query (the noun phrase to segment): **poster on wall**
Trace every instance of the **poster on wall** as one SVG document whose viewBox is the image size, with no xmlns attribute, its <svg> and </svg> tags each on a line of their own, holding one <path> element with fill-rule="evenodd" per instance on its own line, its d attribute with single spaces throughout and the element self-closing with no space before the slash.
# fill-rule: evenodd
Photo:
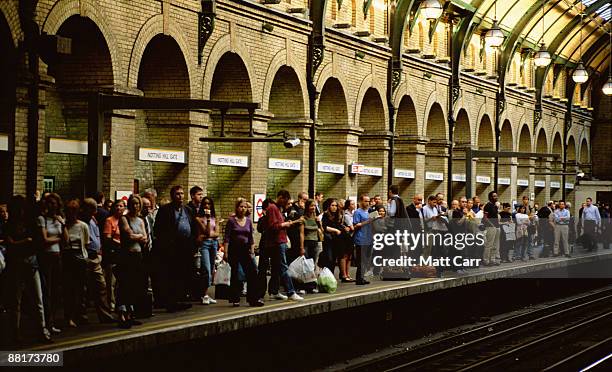
<svg viewBox="0 0 612 372">
<path fill-rule="evenodd" d="M 254 194 L 253 201 L 253 221 L 254 223 L 258 222 L 261 217 L 263 217 L 263 202 L 266 198 L 266 194 L 264 193 L 262 194 Z"/>
<path fill-rule="evenodd" d="M 115 200 L 123 200 L 127 201 L 132 194 L 134 192 L 130 191 L 116 191 L 115 198 Z"/>
</svg>

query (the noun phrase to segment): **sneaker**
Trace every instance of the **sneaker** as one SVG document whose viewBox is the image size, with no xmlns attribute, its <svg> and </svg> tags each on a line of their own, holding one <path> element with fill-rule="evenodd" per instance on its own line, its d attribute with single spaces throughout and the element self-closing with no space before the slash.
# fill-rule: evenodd
<svg viewBox="0 0 612 372">
<path fill-rule="evenodd" d="M 306 293 L 306 291 L 302 289 L 302 290 L 297 291 L 298 294 L 301 295 L 305 295 Z"/>
<path fill-rule="evenodd" d="M 209 303 L 212 304 L 217 304 L 217 301 L 214 299 L 208 296 L 205 297 L 209 297 Z"/>
<path fill-rule="evenodd" d="M 319 293 L 319 290 L 316 288 L 315 287 L 312 291 L 313 294 L 315 294 Z"/>
<path fill-rule="evenodd" d="M 305 299 L 296 293 L 295 293 L 289 297 L 288 298 L 289 300 L 294 301 L 302 301 Z M 287 298 L 287 296 L 284 297 Z"/>
<path fill-rule="evenodd" d="M 288 298 L 287 296 L 281 293 L 276 293 L 278 294 L 270 294 L 270 298 L 278 300 L 287 300 Z"/>
<path fill-rule="evenodd" d="M 61 330 L 53 326 L 49 328 L 50 333 L 56 335 L 61 333 Z"/>
<path fill-rule="evenodd" d="M 210 298 L 209 296 L 205 296 L 201 298 L 201 304 L 204 305 L 210 305 Z"/>
</svg>

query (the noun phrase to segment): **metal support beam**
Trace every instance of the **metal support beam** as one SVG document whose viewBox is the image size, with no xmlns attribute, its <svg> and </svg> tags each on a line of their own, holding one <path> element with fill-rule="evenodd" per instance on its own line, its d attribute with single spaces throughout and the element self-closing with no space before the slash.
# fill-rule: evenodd
<svg viewBox="0 0 612 372">
<path fill-rule="evenodd" d="M 101 103 L 101 95 L 97 94 L 93 94 L 90 98 L 88 104 L 88 142 L 87 165 L 86 171 L 87 177 L 86 192 L 90 195 L 98 191 L 102 191 L 103 185 L 103 155 L 104 117 L 104 110 Z"/>
</svg>

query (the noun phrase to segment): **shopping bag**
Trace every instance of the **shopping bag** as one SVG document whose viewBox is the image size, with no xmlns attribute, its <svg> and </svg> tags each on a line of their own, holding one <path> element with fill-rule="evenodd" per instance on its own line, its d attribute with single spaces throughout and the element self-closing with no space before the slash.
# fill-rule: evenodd
<svg viewBox="0 0 612 372">
<path fill-rule="evenodd" d="M 506 242 L 507 241 L 515 241 L 516 239 L 516 225 L 513 223 L 509 223 L 507 224 L 502 224 L 502 229 L 504 233 Z"/>
<path fill-rule="evenodd" d="M 314 263 L 314 259 L 307 259 L 303 256 L 299 256 L 289 265 L 288 272 L 291 278 L 295 280 L 300 283 L 306 283 L 315 282 L 317 279 L 315 272 Z"/>
<path fill-rule="evenodd" d="M 331 271 L 327 268 L 323 268 L 320 273 L 317 281 L 320 291 L 330 293 L 334 293 L 337 288 L 337 283 L 336 279 Z"/>
<path fill-rule="evenodd" d="M 217 268 L 214 279 L 214 284 L 217 285 L 230 285 L 231 275 L 231 268 L 228 262 L 222 261 L 217 267 Z"/>
</svg>

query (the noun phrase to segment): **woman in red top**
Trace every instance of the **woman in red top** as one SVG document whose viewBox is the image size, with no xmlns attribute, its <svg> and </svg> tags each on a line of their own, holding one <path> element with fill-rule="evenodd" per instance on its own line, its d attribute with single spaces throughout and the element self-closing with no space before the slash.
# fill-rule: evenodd
<svg viewBox="0 0 612 372">
<path fill-rule="evenodd" d="M 113 311 L 115 307 L 115 285 L 116 281 L 114 275 L 113 276 L 114 253 L 119 252 L 121 244 L 121 234 L 119 226 L 119 222 L 124 213 L 126 206 L 125 201 L 121 200 L 115 200 L 111 209 L 111 214 L 105 221 L 104 228 L 102 233 L 103 237 L 102 264 L 107 287 L 108 302 Z"/>
</svg>

